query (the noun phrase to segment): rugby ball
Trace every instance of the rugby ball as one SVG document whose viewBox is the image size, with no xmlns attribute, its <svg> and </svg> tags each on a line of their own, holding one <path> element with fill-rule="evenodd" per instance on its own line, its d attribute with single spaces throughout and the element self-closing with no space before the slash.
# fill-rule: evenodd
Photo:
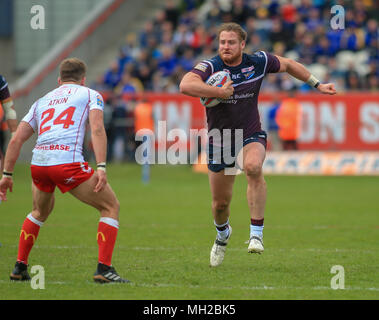
<svg viewBox="0 0 379 320">
<path fill-rule="evenodd" d="M 225 71 L 219 71 L 214 73 L 206 80 L 206 84 L 213 86 L 221 87 L 227 82 L 231 80 L 229 73 Z M 202 97 L 204 98 L 200 98 L 200 101 L 203 106 L 208 107 L 213 107 L 219 104 L 223 99 L 219 98 L 210 98 Z"/>
</svg>

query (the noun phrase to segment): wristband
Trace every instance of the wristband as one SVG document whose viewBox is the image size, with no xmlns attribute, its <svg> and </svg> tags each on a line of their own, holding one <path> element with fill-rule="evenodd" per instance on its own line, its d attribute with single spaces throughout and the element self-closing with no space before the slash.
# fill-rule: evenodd
<svg viewBox="0 0 379 320">
<path fill-rule="evenodd" d="M 6 177 L 7 178 L 11 178 L 12 180 L 13 172 L 11 172 L 3 171 L 3 178 Z"/>
<path fill-rule="evenodd" d="M 102 163 L 98 163 L 97 166 L 97 170 L 101 170 L 105 172 L 106 172 L 106 163 L 104 162 L 100 162 Z"/>
<path fill-rule="evenodd" d="M 311 74 L 307 81 L 305 82 L 309 85 L 316 88 L 319 86 L 320 82 L 316 77 Z"/>
</svg>

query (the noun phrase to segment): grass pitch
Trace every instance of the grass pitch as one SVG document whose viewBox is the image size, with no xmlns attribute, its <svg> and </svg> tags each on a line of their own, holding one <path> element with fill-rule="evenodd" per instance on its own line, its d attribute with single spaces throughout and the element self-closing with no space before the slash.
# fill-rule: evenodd
<svg viewBox="0 0 379 320">
<path fill-rule="evenodd" d="M 265 252 L 261 255 L 248 254 L 245 242 L 248 238 L 250 221 L 246 197 L 246 181 L 244 176 L 238 176 L 235 183 L 230 222 L 233 227 L 233 233 L 223 264 L 217 268 L 209 268 L 209 255 L 215 234 L 210 208 L 210 194 L 207 175 L 192 173 L 190 166 L 153 166 L 150 185 L 141 183 L 141 168 L 136 165 L 109 165 L 108 178 L 121 203 L 120 228 L 113 259 L 113 263 L 120 275 L 134 282 L 129 285 L 122 284 L 100 285 L 91 281 L 97 262 L 97 248 L 96 235 L 99 216 L 95 210 L 81 203 L 68 194 L 62 195 L 57 189 L 55 210 L 40 231 L 39 237 L 29 259 L 29 266 L 42 265 L 45 271 L 45 290 L 33 290 L 29 283 L 11 283 L 8 279 L 17 255 L 18 238 L 22 222 L 31 209 L 30 174 L 28 165 L 18 165 L 15 170 L 14 192 L 9 194 L 8 201 L 0 204 L 0 300 L 15 299 L 70 299 L 203 300 L 306 299 L 379 299 L 379 209 L 378 190 L 379 182 L 377 177 L 305 177 L 267 176 L 268 193 L 264 232 Z M 331 290 L 332 270 L 333 265 L 343 266 L 345 274 L 345 290 Z"/>
</svg>

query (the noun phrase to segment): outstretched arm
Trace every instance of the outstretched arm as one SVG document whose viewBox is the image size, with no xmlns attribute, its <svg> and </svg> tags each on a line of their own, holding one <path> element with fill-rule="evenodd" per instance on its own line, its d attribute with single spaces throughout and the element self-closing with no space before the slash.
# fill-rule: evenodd
<svg viewBox="0 0 379 320">
<path fill-rule="evenodd" d="M 3 175 L 2 179 L 0 181 L 0 200 L 7 200 L 6 195 L 8 188 L 12 193 L 13 183 L 12 178 L 14 167 L 19 156 L 22 145 L 33 135 L 34 131 L 32 127 L 28 123 L 21 121 L 15 133 L 12 137 L 8 145 L 5 157 Z"/>
<path fill-rule="evenodd" d="M 297 79 L 307 83 L 313 87 L 317 88 L 321 93 L 333 95 L 337 93 L 333 83 L 321 84 L 319 80 L 310 73 L 305 67 L 305 66 L 291 59 L 278 56 L 277 57 L 280 63 L 280 67 L 279 72 L 286 72 Z"/>
</svg>

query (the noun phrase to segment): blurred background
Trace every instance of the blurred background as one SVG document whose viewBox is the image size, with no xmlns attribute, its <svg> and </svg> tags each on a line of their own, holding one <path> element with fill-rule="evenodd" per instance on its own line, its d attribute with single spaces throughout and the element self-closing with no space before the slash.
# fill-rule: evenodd
<svg viewBox="0 0 379 320">
<path fill-rule="evenodd" d="M 259 107 L 263 127 L 269 134 L 268 156 L 265 169 L 272 173 L 287 171 L 300 173 L 305 171 L 317 173 L 379 174 L 379 45 L 379 3 L 375 0 L 127 0 L 0 0 L 0 73 L 8 81 L 19 121 L 35 100 L 56 87 L 59 63 L 66 57 L 79 57 L 88 64 L 87 85 L 103 94 L 105 101 L 105 123 L 108 135 L 108 162 L 135 162 L 134 153 L 137 146 L 135 139 L 136 128 L 149 123 L 144 117 L 153 117 L 153 130 L 157 131 L 157 121 L 166 121 L 168 131 L 177 128 L 185 130 L 205 128 L 206 124 L 204 109 L 198 99 L 180 95 L 178 86 L 181 79 L 198 61 L 217 55 L 217 27 L 224 22 L 238 22 L 249 33 L 245 52 L 250 53 L 260 50 L 295 59 L 303 64 L 323 82 L 334 82 L 338 91 L 337 96 L 325 96 L 301 82 L 297 81 L 285 74 L 268 75 L 262 84 Z M 22 149 L 21 161 L 30 161 L 33 141 Z M 140 103 L 151 106 L 151 113 L 137 112 Z M 86 142 L 87 159 L 92 157 L 90 136 Z M 337 14 L 341 29 L 332 28 L 331 21 Z M 4 139 L 3 150 L 9 134 L 3 124 L 1 133 Z M 189 148 L 189 138 L 180 147 Z M 331 9 L 337 5 L 341 8 L 337 13 Z"/>
</svg>

